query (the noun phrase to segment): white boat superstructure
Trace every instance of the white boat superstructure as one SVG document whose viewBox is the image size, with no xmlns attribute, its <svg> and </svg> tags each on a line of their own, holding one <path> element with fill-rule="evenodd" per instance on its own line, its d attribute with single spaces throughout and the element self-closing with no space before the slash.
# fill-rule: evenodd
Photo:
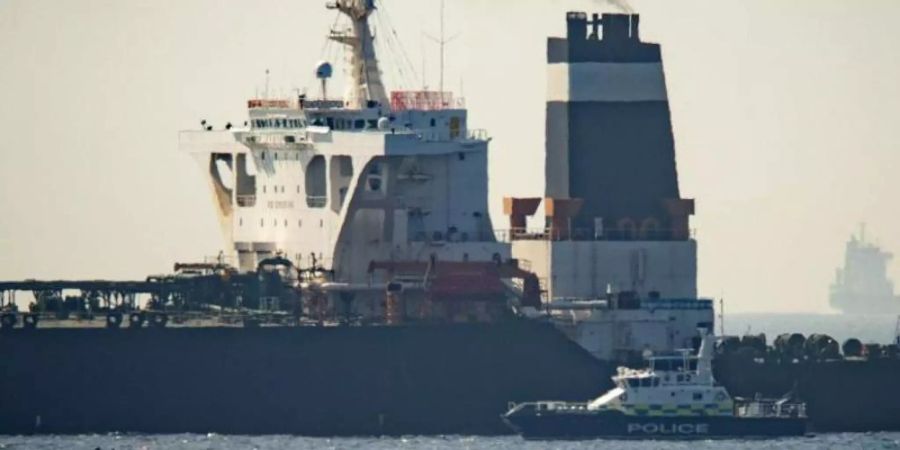
<svg viewBox="0 0 900 450">
<path fill-rule="evenodd" d="M 323 62 L 316 71 L 323 84 L 323 98 L 250 99 L 245 127 L 181 132 L 179 145 L 208 165 L 208 177 L 214 194 L 222 227 L 240 270 L 253 270 L 264 259 L 280 253 L 299 267 L 316 268 L 332 274 L 329 280 L 350 290 L 371 287 L 383 294 L 385 285 L 368 268 L 375 261 L 488 261 L 509 258 L 509 245 L 495 242 L 487 201 L 487 154 L 489 139 L 484 131 L 469 129 L 463 101 L 446 92 L 420 91 L 385 92 L 368 18 L 375 8 L 373 0 L 340 0 L 327 4 L 350 19 L 350 28 L 332 31 L 329 38 L 348 47 L 347 90 L 342 100 L 327 99 L 325 87 L 332 68 Z"/>
<path fill-rule="evenodd" d="M 712 371 L 711 363 L 715 337 L 711 334 L 704 334 L 698 354 L 692 356 L 689 350 L 683 350 L 672 356 L 661 356 L 648 358 L 649 367 L 645 369 L 632 369 L 621 367 L 613 378 L 616 387 L 587 404 L 587 410 L 616 409 L 628 414 L 658 416 L 701 415 L 710 416 L 722 415 L 729 416 L 735 415 L 733 401 L 726 389 L 715 382 Z"/>
</svg>

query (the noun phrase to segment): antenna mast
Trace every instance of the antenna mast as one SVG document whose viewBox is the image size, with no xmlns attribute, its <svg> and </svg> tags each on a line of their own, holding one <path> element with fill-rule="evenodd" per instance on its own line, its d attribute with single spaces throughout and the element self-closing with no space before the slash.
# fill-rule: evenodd
<svg viewBox="0 0 900 450">
<path fill-rule="evenodd" d="M 443 106 L 444 100 L 444 84 L 445 62 L 445 46 L 457 38 L 459 35 L 458 33 L 449 38 L 445 38 L 445 0 L 441 0 L 440 15 L 440 39 L 436 38 L 425 33 L 426 37 L 439 44 L 440 62 L 439 94 Z"/>
<path fill-rule="evenodd" d="M 725 336 L 724 327 L 724 298 L 720 297 L 719 302 L 719 312 L 720 332 L 720 336 Z"/>
</svg>

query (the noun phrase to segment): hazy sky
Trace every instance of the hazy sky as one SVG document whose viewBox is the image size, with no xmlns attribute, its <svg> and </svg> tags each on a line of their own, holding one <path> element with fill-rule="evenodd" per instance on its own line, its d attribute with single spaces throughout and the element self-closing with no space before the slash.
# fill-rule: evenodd
<svg viewBox="0 0 900 450">
<path fill-rule="evenodd" d="M 324 48 L 324 37 L 336 16 L 317 0 L 0 0 L 0 187 L 0 279 L 97 277 L 123 279 L 170 271 L 172 263 L 214 255 L 223 246 L 210 195 L 197 163 L 177 150 L 177 131 L 197 127 L 204 117 L 216 126 L 245 120 L 245 101 L 265 86 L 265 69 L 271 69 L 271 92 L 308 88 L 315 93 L 311 72 L 318 59 L 342 60 L 336 46 Z M 696 226 L 699 243 L 700 292 L 707 296 L 725 296 L 729 311 L 826 311 L 828 287 L 841 260 L 846 239 L 861 220 L 886 248 L 900 252 L 900 152 L 900 26 L 900 1 L 759 0 L 635 1 L 630 4 L 641 14 L 643 40 L 662 43 L 673 120 L 682 196 L 697 198 Z M 495 228 L 506 227 L 499 200 L 505 195 L 538 196 L 543 192 L 545 37 L 564 34 L 566 10 L 608 11 L 614 8 L 600 1 L 502 0 L 447 0 L 446 35 L 460 34 L 447 48 L 446 85 L 466 96 L 471 125 L 492 133 L 490 198 Z M 383 68 L 392 87 L 420 87 L 424 50 L 427 84 L 437 87 L 438 47 L 422 37 L 423 31 L 437 35 L 439 0 L 383 0 L 387 14 L 374 22 L 382 49 Z M 388 18 L 397 34 L 388 46 Z M 900 281 L 900 264 L 892 265 L 892 275 Z"/>
</svg>

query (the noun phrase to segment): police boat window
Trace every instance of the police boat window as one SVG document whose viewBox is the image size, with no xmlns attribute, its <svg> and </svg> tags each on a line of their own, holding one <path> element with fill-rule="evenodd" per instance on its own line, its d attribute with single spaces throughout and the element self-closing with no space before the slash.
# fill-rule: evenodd
<svg viewBox="0 0 900 450">
<path fill-rule="evenodd" d="M 697 369 L 698 362 L 697 359 L 691 359 L 689 362 L 689 370 L 692 371 L 696 371 Z"/>
<path fill-rule="evenodd" d="M 702 393 L 701 393 L 698 392 L 693 394 L 693 400 L 698 401 L 702 400 L 702 396 L 703 397 Z"/>
<path fill-rule="evenodd" d="M 652 385 L 652 380 L 649 378 L 642 378 L 641 381 L 640 386 L 643 387 L 651 387 Z"/>
<path fill-rule="evenodd" d="M 633 378 L 627 380 L 629 387 L 636 388 L 640 386 L 640 380 L 638 379 L 633 379 Z"/>
<path fill-rule="evenodd" d="M 358 129 L 363 129 L 365 126 L 365 120 L 361 119 L 359 119 L 354 122 L 354 128 L 360 130 Z"/>
</svg>

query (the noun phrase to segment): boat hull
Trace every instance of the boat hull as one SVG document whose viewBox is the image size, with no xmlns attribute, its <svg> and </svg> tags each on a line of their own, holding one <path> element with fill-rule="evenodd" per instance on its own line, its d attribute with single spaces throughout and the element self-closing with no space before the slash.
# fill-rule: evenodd
<svg viewBox="0 0 900 450">
<path fill-rule="evenodd" d="M 740 418 L 724 416 L 671 417 L 659 416 L 629 416 L 619 412 L 541 413 L 508 414 L 503 418 L 511 428 L 527 439 L 583 439 L 598 438 L 621 439 L 702 439 L 725 438 L 770 438 L 788 436 L 803 436 L 806 432 L 806 420 L 801 418 Z"/>
</svg>

